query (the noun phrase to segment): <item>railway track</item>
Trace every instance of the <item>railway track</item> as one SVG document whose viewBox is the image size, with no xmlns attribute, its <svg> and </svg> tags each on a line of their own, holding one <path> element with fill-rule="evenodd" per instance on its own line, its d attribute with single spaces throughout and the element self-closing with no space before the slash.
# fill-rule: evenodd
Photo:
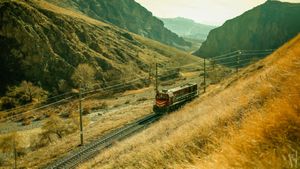
<svg viewBox="0 0 300 169">
<path fill-rule="evenodd" d="M 111 145 L 115 142 L 123 139 L 143 129 L 149 125 L 150 124 L 158 120 L 162 115 L 153 113 L 134 122 L 114 131 L 107 135 L 84 146 L 79 149 L 69 153 L 68 155 L 60 159 L 45 167 L 43 168 L 50 169 L 65 169 L 74 168 L 82 162 L 87 160 L 99 153 L 99 152 L 105 148 L 109 147 Z"/>
</svg>

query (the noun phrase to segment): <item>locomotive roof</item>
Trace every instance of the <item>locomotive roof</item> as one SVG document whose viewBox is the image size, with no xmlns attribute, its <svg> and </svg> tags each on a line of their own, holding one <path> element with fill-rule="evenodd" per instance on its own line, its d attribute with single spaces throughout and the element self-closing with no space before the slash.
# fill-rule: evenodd
<svg viewBox="0 0 300 169">
<path fill-rule="evenodd" d="M 181 85 L 181 86 L 169 89 L 164 89 L 159 92 L 161 93 L 172 93 L 180 90 L 184 88 L 190 87 L 198 84 L 196 83 L 187 83 L 189 84 Z"/>
</svg>

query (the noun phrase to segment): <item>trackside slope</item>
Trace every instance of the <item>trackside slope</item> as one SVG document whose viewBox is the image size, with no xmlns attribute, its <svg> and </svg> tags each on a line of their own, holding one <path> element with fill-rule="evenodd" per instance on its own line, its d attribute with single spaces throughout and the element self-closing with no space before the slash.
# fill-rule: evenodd
<svg viewBox="0 0 300 169">
<path fill-rule="evenodd" d="M 207 93 L 178 111 L 167 116 L 143 132 L 115 145 L 95 158 L 84 164 L 79 168 L 299 168 L 300 136 L 300 65 L 300 34 L 263 60 L 246 68 L 237 75 L 232 77 L 217 85 L 210 87 Z"/>
</svg>

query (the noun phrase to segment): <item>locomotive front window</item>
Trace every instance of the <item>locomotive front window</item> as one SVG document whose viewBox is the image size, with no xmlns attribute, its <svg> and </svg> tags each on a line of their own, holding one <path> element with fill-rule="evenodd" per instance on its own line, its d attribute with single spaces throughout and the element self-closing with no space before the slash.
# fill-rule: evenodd
<svg viewBox="0 0 300 169">
<path fill-rule="evenodd" d="M 168 99 L 168 95 L 166 94 L 158 93 L 157 95 L 157 99 L 167 100 Z"/>
</svg>

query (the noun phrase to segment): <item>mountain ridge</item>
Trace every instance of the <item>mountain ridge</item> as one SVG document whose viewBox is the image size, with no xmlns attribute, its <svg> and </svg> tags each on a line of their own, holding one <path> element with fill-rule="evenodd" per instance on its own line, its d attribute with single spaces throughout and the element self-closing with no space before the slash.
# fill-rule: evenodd
<svg viewBox="0 0 300 169">
<path fill-rule="evenodd" d="M 274 1 L 267 1 L 267 2 L 252 9 L 233 19 L 226 21 L 222 26 L 212 30 L 209 34 L 207 39 L 200 48 L 200 49 L 193 54 L 204 57 L 211 57 L 230 52 L 238 50 L 252 50 L 275 49 L 277 48 L 295 36 L 300 32 L 300 23 L 298 22 L 300 18 L 300 3 L 293 3 Z"/>
<path fill-rule="evenodd" d="M 57 90 L 59 80 L 65 80 L 70 87 L 74 86 L 70 78 L 73 72 L 75 67 L 82 63 L 89 63 L 96 71 L 96 78 L 99 82 L 99 84 L 104 85 L 110 81 L 117 80 L 122 81 L 129 77 L 149 76 L 149 68 L 153 62 L 153 56 L 159 58 L 159 62 L 165 62 L 174 61 L 174 63 L 194 61 L 198 60 L 191 55 L 170 47 L 166 47 L 160 43 L 156 43 L 155 46 L 148 47 L 146 41 L 140 36 L 130 33 L 115 26 L 104 23 L 87 17 L 78 13 L 61 8 L 49 3 L 42 1 L 30 0 L 32 1 L 4 1 L 0 3 L 0 17 L 1 21 L 0 32 L 0 57 L 2 61 L 0 64 L 1 70 L 0 75 L 0 79 L 3 80 L 0 87 L 2 94 L 6 90 L 8 86 L 15 85 L 23 80 L 27 80 L 39 85 L 48 90 L 53 91 Z M 171 52 L 177 54 L 172 56 Z"/>
<path fill-rule="evenodd" d="M 132 0 L 88 0 L 84 1 L 66 0 L 59 1 L 57 0 L 46 0 L 49 2 L 59 6 L 80 12 L 92 18 L 102 21 L 110 23 L 137 34 L 159 41 L 165 44 L 173 46 L 184 49 L 192 45 L 191 44 L 164 27 L 163 22 L 157 18 L 153 16 L 151 12 L 144 7 L 138 3 Z"/>
<path fill-rule="evenodd" d="M 213 26 L 199 23 L 194 21 L 195 20 L 185 18 L 183 17 L 178 17 L 174 18 L 160 18 L 164 23 L 166 28 L 167 28 L 182 37 L 191 38 L 199 40 L 205 40 L 209 33 L 209 31 L 217 27 L 215 26 Z"/>
</svg>

